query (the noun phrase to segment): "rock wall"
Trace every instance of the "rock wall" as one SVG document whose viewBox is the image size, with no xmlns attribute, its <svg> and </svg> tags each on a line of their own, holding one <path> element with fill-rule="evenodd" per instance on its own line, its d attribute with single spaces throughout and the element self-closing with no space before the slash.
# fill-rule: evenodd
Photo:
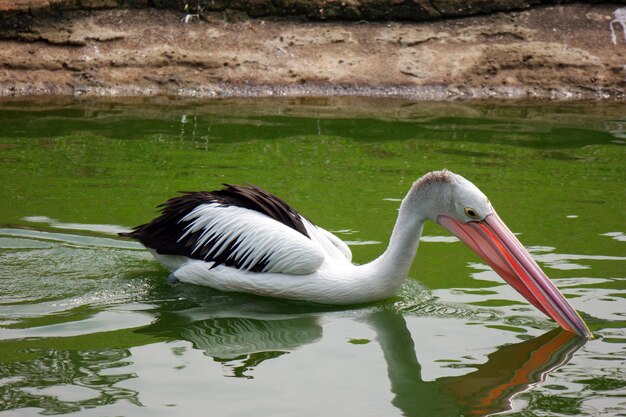
<svg viewBox="0 0 626 417">
<path fill-rule="evenodd" d="M 51 95 L 139 96 L 163 94 L 192 97 L 257 96 L 321 96 L 344 95 L 395 96 L 432 100 L 474 98 L 608 99 L 626 100 L 626 8 L 616 4 L 577 4 L 534 7 L 523 11 L 419 22 L 395 21 L 304 21 L 300 19 L 251 18 L 231 10 L 227 12 L 158 10 L 154 8 L 132 9 L 77 10 L 58 13 L 31 13 L 2 20 L 0 27 L 0 96 Z M 267 2 L 233 2 L 229 5 Z"/>
<path fill-rule="evenodd" d="M 573 0 L 0 0 L 0 16 L 45 14 L 73 10 L 91 10 L 133 8 L 149 8 L 169 9 L 194 13 L 203 12 L 226 12 L 239 11 L 252 18 L 276 16 L 304 17 L 311 20 L 346 20 L 350 21 L 405 20 L 418 21 L 469 16 L 499 12 L 523 10 L 534 6 L 558 4 L 562 5 L 577 2 Z M 598 0 L 577 1 L 581 3 L 602 3 Z M 613 0 L 614 4 L 626 4 L 626 0 Z"/>
</svg>

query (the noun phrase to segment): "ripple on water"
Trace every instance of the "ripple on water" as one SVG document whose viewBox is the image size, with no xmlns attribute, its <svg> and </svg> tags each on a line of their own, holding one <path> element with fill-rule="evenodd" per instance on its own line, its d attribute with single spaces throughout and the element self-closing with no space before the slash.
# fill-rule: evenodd
<svg viewBox="0 0 626 417">
<path fill-rule="evenodd" d="M 469 320 L 488 321 L 499 320 L 501 315 L 498 311 L 477 307 L 463 303 L 456 303 L 442 302 L 440 295 L 441 290 L 431 291 L 422 284 L 414 280 L 408 280 L 401 290 L 400 294 L 401 300 L 396 302 L 395 307 L 404 312 L 410 312 L 418 316 L 440 317 L 443 318 Z M 447 291 L 455 291 L 453 290 L 444 290 Z"/>
<path fill-rule="evenodd" d="M 55 246 L 50 243 L 42 241 L 32 239 L 20 238 L 0 238 L 0 249 L 38 249 L 51 248 Z"/>
<path fill-rule="evenodd" d="M 127 273 L 134 268 L 146 268 L 145 260 L 149 259 L 149 255 L 142 251 L 136 251 L 110 244 L 111 239 L 77 236 L 66 237 L 62 234 L 53 234 L 31 230 L 3 229 L 0 233 L 0 279 L 4 283 L 0 288 L 0 319 L 6 327 L 13 329 L 43 326 L 47 324 L 53 326 L 49 330 L 54 333 L 59 323 L 84 319 L 98 314 L 98 308 L 141 301 L 149 290 L 151 281 L 146 277 L 129 279 Z"/>
<path fill-rule="evenodd" d="M 21 219 L 22 220 L 31 223 L 42 223 L 54 228 L 58 229 L 75 230 L 95 232 L 116 235 L 120 232 L 125 232 L 129 230 L 119 225 L 103 224 L 95 224 L 73 223 L 60 222 L 46 216 L 28 216 Z"/>
</svg>

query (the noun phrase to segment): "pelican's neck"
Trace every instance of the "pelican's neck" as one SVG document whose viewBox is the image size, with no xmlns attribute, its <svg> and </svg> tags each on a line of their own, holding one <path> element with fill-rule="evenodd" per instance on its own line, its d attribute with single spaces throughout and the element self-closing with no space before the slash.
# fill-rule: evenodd
<svg viewBox="0 0 626 417">
<path fill-rule="evenodd" d="M 399 209 L 397 219 L 390 238 L 389 244 L 385 252 L 370 264 L 375 270 L 375 275 L 378 279 L 396 283 L 398 286 L 402 284 L 406 278 L 409 272 L 417 251 L 425 219 L 425 217 L 419 214 L 420 199 L 414 187 L 412 188 L 402 202 Z"/>
</svg>

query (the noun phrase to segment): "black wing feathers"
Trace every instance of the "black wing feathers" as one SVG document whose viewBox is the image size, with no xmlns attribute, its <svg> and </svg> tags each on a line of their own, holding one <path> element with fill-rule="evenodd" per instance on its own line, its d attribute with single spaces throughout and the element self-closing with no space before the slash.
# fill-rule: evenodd
<svg viewBox="0 0 626 417">
<path fill-rule="evenodd" d="M 212 192 L 211 194 L 223 199 L 220 203 L 228 205 L 233 205 L 246 208 L 260 212 L 288 226 L 306 236 L 309 237 L 305 227 L 302 221 L 302 216 L 293 208 L 280 198 L 254 185 L 244 186 L 224 184 L 227 187 L 221 190 Z"/>
<path fill-rule="evenodd" d="M 186 221 L 181 220 L 200 205 L 215 203 L 227 206 L 235 206 L 257 211 L 264 214 L 309 237 L 300 214 L 294 209 L 281 199 L 253 185 L 245 186 L 225 184 L 225 189 L 208 192 L 184 192 L 179 196 L 170 199 L 158 206 L 161 210 L 161 214 L 150 222 L 136 227 L 131 232 L 118 234 L 122 236 L 138 240 L 145 246 L 156 250 L 158 254 L 181 255 L 191 258 L 215 262 L 213 267 L 222 264 L 243 269 L 246 260 L 230 260 L 230 256 L 240 243 L 237 241 L 229 242 L 225 248 L 215 246 L 221 235 L 216 236 L 205 243 L 200 249 L 193 251 L 204 230 L 189 233 L 181 239 L 186 231 L 186 226 L 194 220 Z M 258 272 L 263 270 L 267 264 L 267 259 L 265 258 L 246 269 Z"/>
</svg>

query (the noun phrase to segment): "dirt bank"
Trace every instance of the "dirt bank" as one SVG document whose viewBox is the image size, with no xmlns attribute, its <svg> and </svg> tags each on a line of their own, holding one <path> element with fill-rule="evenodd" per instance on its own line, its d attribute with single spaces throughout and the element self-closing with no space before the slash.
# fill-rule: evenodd
<svg viewBox="0 0 626 417">
<path fill-rule="evenodd" d="M 115 96 L 168 94 L 193 97 L 289 95 L 294 96 L 352 95 L 401 96 L 418 99 L 486 98 L 626 99 L 626 41 L 625 30 L 626 8 L 615 4 L 571 4 L 560 6 L 546 6 L 523 11 L 427 22 L 319 22 L 279 19 L 251 19 L 240 13 L 203 13 L 199 18 L 186 16 L 184 12 L 150 9 L 67 11 L 59 15 L 32 16 L 0 27 L 0 96 L 39 95 L 96 95 Z"/>
</svg>

